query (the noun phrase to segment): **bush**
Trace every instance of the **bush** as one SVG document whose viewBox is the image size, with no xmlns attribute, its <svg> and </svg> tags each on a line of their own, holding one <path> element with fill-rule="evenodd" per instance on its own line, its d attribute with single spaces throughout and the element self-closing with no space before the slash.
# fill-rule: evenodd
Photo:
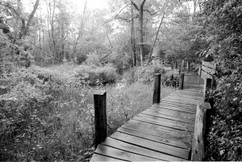
<svg viewBox="0 0 242 162">
<path fill-rule="evenodd" d="M 76 84 L 75 80 L 65 80 L 44 70 L 43 71 L 30 69 L 21 69 L 1 78 L 3 80 L 5 80 L 5 85 L 7 92 L 1 96 L 0 103 L 0 123 L 1 127 L 0 136 L 1 141 L 0 146 L 0 160 L 3 161 L 7 160 L 14 161 L 18 160 L 23 161 L 31 160 L 38 161 L 72 160 L 82 156 L 88 148 L 91 148 L 91 143 L 93 135 L 93 116 L 92 107 L 86 103 L 85 95 L 86 89 Z"/>
<path fill-rule="evenodd" d="M 230 160 L 241 161 L 242 159 L 242 99 L 242 82 L 241 84 L 242 76 L 242 68 L 238 70 L 239 71 L 228 76 L 224 76 L 218 79 L 217 87 L 215 91 L 209 95 L 212 97 L 214 97 L 215 101 L 214 109 L 212 109 L 212 121 L 208 136 L 209 145 L 207 147 L 207 159 L 226 160 Z"/>
<path fill-rule="evenodd" d="M 75 73 L 75 77 L 79 79 L 77 80 L 84 80 L 84 81 L 89 83 L 89 85 L 93 86 L 101 84 L 105 84 L 114 83 L 117 81 L 118 77 L 118 75 L 115 68 L 110 64 L 106 65 L 101 67 L 95 66 L 80 65 L 78 68 L 74 69 Z"/>
<path fill-rule="evenodd" d="M 165 71 L 163 65 L 159 64 L 154 65 L 154 64 L 150 65 L 146 65 L 139 67 L 130 70 L 125 73 L 124 72 L 123 78 L 125 82 L 130 84 L 135 82 L 137 81 L 141 82 L 145 84 L 148 84 L 152 82 L 153 81 L 153 77 L 155 73 L 161 73 L 163 76 L 165 73 Z"/>
<path fill-rule="evenodd" d="M 116 87 L 112 87 L 111 89 L 107 89 L 107 106 L 109 135 L 114 132 L 122 125 L 139 113 L 150 107 L 152 105 L 153 85 L 154 84 L 145 84 L 141 82 L 135 82 L 135 83 L 128 85 L 124 84 Z M 161 98 L 163 98 L 175 91 L 175 89 L 167 87 L 162 87 L 161 96 Z"/>
</svg>

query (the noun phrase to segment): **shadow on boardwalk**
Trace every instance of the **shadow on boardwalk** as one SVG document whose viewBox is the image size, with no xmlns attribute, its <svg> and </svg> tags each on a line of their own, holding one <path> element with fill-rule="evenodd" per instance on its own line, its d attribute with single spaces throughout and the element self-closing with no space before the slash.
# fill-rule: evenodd
<svg viewBox="0 0 242 162">
<path fill-rule="evenodd" d="M 91 161 L 113 161 L 117 160 L 122 161 L 150 161 L 159 160 L 172 161 L 189 160 L 189 156 L 190 152 L 195 122 L 196 108 L 199 103 L 203 102 L 202 89 L 203 91 L 203 81 L 200 77 L 189 74 L 185 76 L 184 90 L 179 90 L 163 99 L 159 104 L 155 104 L 153 105 L 130 120 L 121 127 L 113 134 L 105 140 L 105 142 L 99 145 L 91 159 Z"/>
</svg>

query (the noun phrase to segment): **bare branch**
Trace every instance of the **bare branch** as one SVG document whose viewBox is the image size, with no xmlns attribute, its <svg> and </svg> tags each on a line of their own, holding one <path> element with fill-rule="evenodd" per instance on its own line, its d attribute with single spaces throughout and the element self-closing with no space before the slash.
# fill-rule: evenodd
<svg viewBox="0 0 242 162">
<path fill-rule="evenodd" d="M 115 19 L 119 19 L 124 21 L 128 23 L 129 23 L 133 20 L 139 17 L 139 15 L 137 15 L 131 19 L 126 18 L 122 17 L 118 17 Z"/>
<path fill-rule="evenodd" d="M 149 10 L 145 9 L 146 10 L 142 10 L 148 12 L 151 16 L 157 14 L 159 12 L 157 11 L 153 13 L 152 14 Z"/>
<path fill-rule="evenodd" d="M 146 0 L 143 0 L 141 4 L 140 8 L 143 8 L 144 4 L 145 4 Z"/>
<path fill-rule="evenodd" d="M 131 4 L 132 4 L 138 12 L 140 9 L 137 5 L 137 4 L 132 1 L 134 0 L 130 0 Z"/>
<path fill-rule="evenodd" d="M 114 17 L 113 19 L 117 18 L 122 11 L 131 4 L 127 4 L 129 5 L 124 6 Z"/>
</svg>

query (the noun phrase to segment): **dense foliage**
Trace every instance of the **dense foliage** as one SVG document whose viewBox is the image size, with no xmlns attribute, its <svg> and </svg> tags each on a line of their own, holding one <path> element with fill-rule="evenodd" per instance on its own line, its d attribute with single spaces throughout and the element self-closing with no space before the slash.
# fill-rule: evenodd
<svg viewBox="0 0 242 162">
<path fill-rule="evenodd" d="M 110 64 L 108 64 L 104 66 L 97 66 L 93 65 L 89 66 L 87 65 L 81 65 L 74 69 L 75 77 L 76 77 L 80 80 L 86 82 L 88 82 L 89 85 L 99 85 L 103 84 L 103 85 L 107 84 L 114 83 L 118 80 L 118 75 L 115 68 Z"/>
<path fill-rule="evenodd" d="M 242 92 L 242 28 L 242 1 L 238 0 L 209 0 L 204 3 L 204 12 L 202 16 L 204 29 L 202 37 L 207 40 L 209 46 L 204 53 L 207 56 L 212 56 L 214 60 L 218 64 L 217 75 L 216 73 L 217 86 L 211 95 L 214 96 L 215 102 L 212 118 L 212 123 L 208 137 L 207 160 L 242 160 Z"/>
</svg>

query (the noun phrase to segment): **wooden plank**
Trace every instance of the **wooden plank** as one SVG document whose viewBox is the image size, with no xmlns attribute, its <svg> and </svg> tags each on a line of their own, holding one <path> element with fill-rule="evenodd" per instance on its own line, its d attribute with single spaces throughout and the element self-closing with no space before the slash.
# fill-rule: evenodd
<svg viewBox="0 0 242 162">
<path fill-rule="evenodd" d="M 158 135 L 163 138 L 172 137 L 168 139 L 180 140 L 187 136 L 191 135 L 192 133 L 183 130 L 179 130 L 163 126 L 150 123 L 144 121 L 134 120 L 132 119 L 127 123 L 122 126 L 123 127 L 130 129 L 148 134 L 154 135 Z M 164 137 L 163 135 L 164 133 Z"/>
<path fill-rule="evenodd" d="M 180 101 L 184 101 L 185 102 L 194 104 L 194 102 L 200 102 L 203 100 L 197 100 L 196 98 L 188 97 L 183 97 L 175 95 L 169 95 L 171 96 L 167 96 L 166 99 L 169 99 L 174 100 L 174 99 L 179 102 Z"/>
<path fill-rule="evenodd" d="M 212 69 L 216 69 L 216 64 L 213 62 L 202 61 L 202 66 L 204 66 L 208 67 Z"/>
<path fill-rule="evenodd" d="M 212 79 L 212 76 L 209 74 L 203 71 L 201 73 L 201 78 L 205 79 L 208 78 Z"/>
<path fill-rule="evenodd" d="M 156 142 L 161 143 L 168 145 L 177 147 L 185 149 L 189 149 L 187 145 L 185 143 L 172 140 L 164 138 L 159 137 L 161 136 L 156 136 L 149 134 L 144 134 L 142 131 L 142 133 L 135 130 L 128 129 L 124 127 L 120 127 L 118 130 L 118 132 L 119 132 L 130 135 L 142 138 Z"/>
<path fill-rule="evenodd" d="M 194 114 L 196 110 L 195 107 L 197 106 L 193 105 L 182 105 L 166 102 L 162 102 L 161 104 L 157 105 L 151 105 L 153 106 L 149 108 L 162 109 L 169 109 L 173 110 L 171 109 L 176 108 L 172 111 L 180 111 L 178 110 L 185 111 L 183 110 L 188 111 L 183 113 L 187 113 Z"/>
<path fill-rule="evenodd" d="M 184 149 L 179 148 L 170 146 L 160 143 L 155 142 L 141 138 L 133 136 L 118 132 L 116 132 L 110 137 L 112 138 L 126 142 L 132 144 L 148 149 L 158 152 L 164 153 L 170 155 L 180 158 L 184 159 L 188 159 L 188 157 L 189 151 Z"/>
<path fill-rule="evenodd" d="M 166 109 L 175 111 L 185 113 L 195 114 L 195 110 L 191 110 L 187 109 L 174 106 L 166 105 L 161 105 L 159 106 L 153 106 L 150 108 L 148 109 L 153 109 L 157 110 Z"/>
<path fill-rule="evenodd" d="M 153 115 L 162 115 L 166 116 L 166 117 L 171 119 L 174 118 L 180 120 L 187 122 L 190 122 L 188 123 L 193 122 L 193 123 L 195 122 L 195 118 L 194 115 L 189 114 L 185 113 L 172 110 L 166 109 L 147 109 L 141 113 L 145 113 Z M 170 118 L 171 116 L 172 118 Z"/>
<path fill-rule="evenodd" d="M 197 96 L 190 97 L 186 95 L 184 95 L 184 99 L 187 100 L 189 100 L 193 102 L 194 101 L 202 102 L 203 101 L 203 97 L 201 96 L 199 96 L 195 97 Z M 182 95 L 183 94 L 173 94 L 175 95 L 171 95 L 171 97 L 180 97 L 181 99 Z"/>
<path fill-rule="evenodd" d="M 191 107 L 195 105 L 197 105 L 197 104 L 185 102 L 181 102 L 177 100 L 171 99 L 170 99 L 167 97 L 161 100 L 162 103 L 159 104 L 162 104 L 163 102 L 167 103 L 180 106 L 184 106 L 189 107 L 190 106 Z"/>
<path fill-rule="evenodd" d="M 121 162 L 125 160 L 122 160 L 109 157 L 103 155 L 95 154 L 95 152 L 92 156 L 91 160 L 90 161 L 90 162 L 101 161 L 120 161 Z"/>
<path fill-rule="evenodd" d="M 164 98 L 159 105 L 167 105 L 174 106 L 182 108 L 194 110 L 194 107 L 196 104 L 183 103 L 178 101 L 173 101 L 169 99 L 165 98 Z"/>
<path fill-rule="evenodd" d="M 133 153 L 141 155 L 148 157 L 153 158 L 157 160 L 163 160 L 161 161 L 168 160 L 180 160 L 182 159 L 178 158 L 164 154 L 154 151 L 141 147 L 127 143 L 123 141 L 118 140 L 113 138 L 107 138 L 104 144 L 104 145 L 116 148 L 122 150 L 127 150 Z"/>
<path fill-rule="evenodd" d="M 99 155 L 107 156 L 113 158 L 119 159 L 127 161 L 154 161 L 158 159 L 151 158 L 144 156 L 132 153 L 131 152 L 118 149 L 112 147 L 106 146 L 102 144 L 99 144 L 98 148 L 95 151 L 96 154 L 101 154 Z"/>
<path fill-rule="evenodd" d="M 206 115 L 207 109 L 210 109 L 210 104 L 208 103 L 204 103 L 200 105 L 197 105 L 197 110 L 195 123 L 194 136 L 192 144 L 192 151 L 191 160 L 194 161 L 202 161 L 205 155 L 205 150 L 204 142 L 206 126 Z"/>
<path fill-rule="evenodd" d="M 193 133 L 191 132 L 187 132 L 183 130 L 178 130 L 170 128 L 164 127 L 157 125 L 149 123 L 137 121 L 133 120 L 132 122 L 139 122 L 136 124 L 126 124 L 121 127 L 124 128 L 132 130 L 143 134 L 146 135 L 158 136 L 160 138 L 166 139 L 169 140 L 174 141 L 185 144 L 189 149 L 191 146 L 191 142 L 190 142 L 193 135 Z"/>
<path fill-rule="evenodd" d="M 146 118 L 135 116 L 137 117 L 133 118 L 135 120 L 144 122 L 157 125 L 165 127 L 172 129 L 183 131 L 193 132 L 194 131 L 194 127 L 187 127 L 183 125 L 173 124 L 170 123 L 166 121 L 167 122 L 162 121 L 158 121 L 154 119 L 144 119 Z"/>
<path fill-rule="evenodd" d="M 214 75 L 215 73 L 215 69 L 212 69 L 208 67 L 204 66 L 202 66 L 202 71 L 203 71 L 211 75 Z"/>
<path fill-rule="evenodd" d="M 188 104 L 188 103 L 191 104 L 196 105 L 201 103 L 202 101 L 193 100 L 189 100 L 184 98 L 176 97 L 167 97 L 164 99 L 174 102 L 176 102 Z"/>
<path fill-rule="evenodd" d="M 192 99 L 195 100 L 199 100 L 197 101 L 203 100 L 202 96 L 203 97 L 202 89 L 203 91 L 203 85 L 201 85 L 199 92 L 189 93 L 184 92 L 182 93 L 183 92 L 178 93 L 180 92 L 172 94 L 171 96 L 178 96 L 182 98 Z"/>
<path fill-rule="evenodd" d="M 133 119 L 138 120 L 140 120 L 148 122 L 151 122 L 155 124 L 164 126 L 174 128 L 174 129 L 189 130 L 191 132 L 195 131 L 194 130 L 194 128 L 193 124 L 186 123 L 182 122 L 183 123 L 179 122 L 170 120 L 158 117 L 157 117 L 143 114 L 139 114 Z"/>
<path fill-rule="evenodd" d="M 176 121 L 181 122 L 194 124 L 194 121 L 193 120 L 189 120 L 189 119 L 183 117 L 183 118 L 177 116 L 175 117 L 169 115 L 163 114 L 162 115 L 161 111 L 157 113 L 158 112 L 150 111 L 146 111 L 148 110 L 144 111 L 140 114 L 143 114 L 157 117 L 167 119 L 174 121 Z"/>
<path fill-rule="evenodd" d="M 184 98 L 192 99 L 199 100 L 203 100 L 202 95 L 202 91 L 199 96 L 194 95 L 198 93 L 197 92 L 195 93 L 188 94 L 186 93 L 175 93 L 168 96 L 178 96 Z M 203 84 L 201 88 L 202 90 L 203 86 Z"/>
</svg>

